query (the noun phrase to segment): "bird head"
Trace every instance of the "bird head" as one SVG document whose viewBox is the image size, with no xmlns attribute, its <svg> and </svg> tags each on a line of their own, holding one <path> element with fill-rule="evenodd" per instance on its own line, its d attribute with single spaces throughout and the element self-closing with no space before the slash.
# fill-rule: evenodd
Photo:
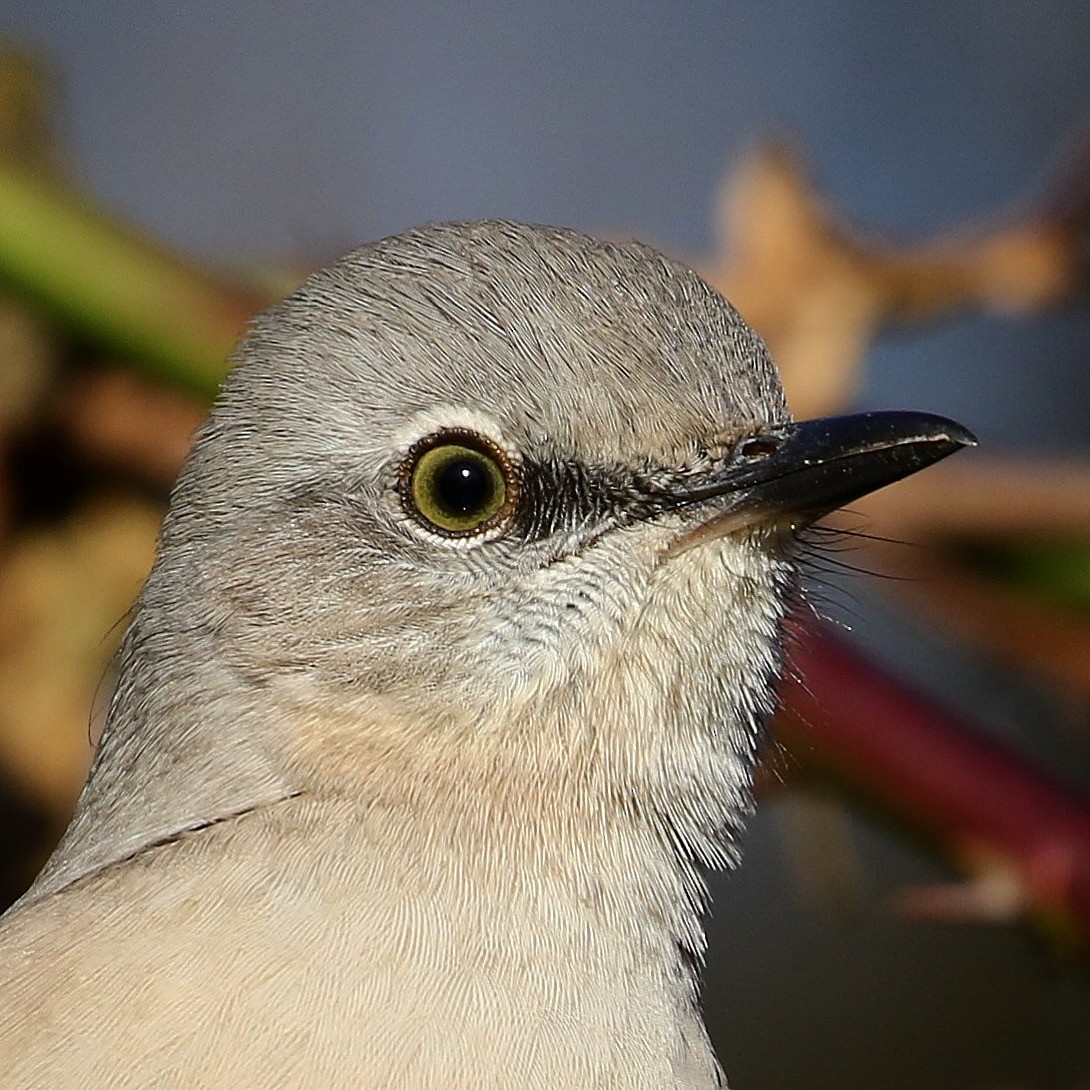
<svg viewBox="0 0 1090 1090">
<path fill-rule="evenodd" d="M 162 810 L 157 836 L 285 791 L 492 800 L 526 810 L 530 798 L 638 812 L 701 855 L 712 856 L 748 807 L 751 772 L 777 676 L 796 531 L 819 514 L 951 452 L 972 438 L 952 422 L 918 414 L 886 414 L 795 424 L 764 345 L 727 302 L 690 270 L 641 245 L 611 245 L 553 228 L 482 222 L 427 227 L 354 251 L 256 321 L 176 487 L 156 561 L 124 647 L 117 695 L 82 810 L 130 828 L 136 821 L 121 797 L 126 777 L 146 779 L 145 804 Z"/>
</svg>

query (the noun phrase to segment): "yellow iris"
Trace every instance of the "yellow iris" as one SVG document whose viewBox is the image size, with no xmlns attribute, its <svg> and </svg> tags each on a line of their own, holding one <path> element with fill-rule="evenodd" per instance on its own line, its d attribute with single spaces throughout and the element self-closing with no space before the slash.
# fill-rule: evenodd
<svg viewBox="0 0 1090 1090">
<path fill-rule="evenodd" d="M 504 508 L 507 498 L 507 483 L 503 468 L 496 458 L 482 450 L 459 443 L 449 442 L 432 446 L 421 454 L 411 472 L 409 483 L 409 494 L 418 514 L 435 527 L 449 534 L 468 534 L 481 530 Z"/>
</svg>

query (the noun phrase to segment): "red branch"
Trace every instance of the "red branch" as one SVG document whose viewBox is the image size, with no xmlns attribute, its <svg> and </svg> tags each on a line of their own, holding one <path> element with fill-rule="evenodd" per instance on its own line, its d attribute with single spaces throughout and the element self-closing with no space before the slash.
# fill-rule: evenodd
<svg viewBox="0 0 1090 1090">
<path fill-rule="evenodd" d="M 1022 753 L 990 737 L 885 673 L 828 630 L 803 631 L 792 651 L 792 674 L 804 679 L 785 684 L 786 709 L 777 724 L 780 736 L 797 756 L 834 772 L 887 811 L 935 839 L 958 863 L 982 879 L 1002 870 L 1011 873 L 1020 887 L 1022 904 L 1058 935 L 1082 945 L 1090 940 L 1090 801 L 1029 763 Z"/>
</svg>

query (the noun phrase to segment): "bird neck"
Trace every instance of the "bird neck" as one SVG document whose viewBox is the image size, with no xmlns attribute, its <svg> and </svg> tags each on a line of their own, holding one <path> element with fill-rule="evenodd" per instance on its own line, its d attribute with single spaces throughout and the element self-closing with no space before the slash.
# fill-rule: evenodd
<svg viewBox="0 0 1090 1090">
<path fill-rule="evenodd" d="M 472 1009 L 450 1012 L 453 1026 L 464 1017 L 468 1032 L 487 1030 L 494 1047 L 534 1055 L 558 1077 L 548 1085 L 713 1086 L 717 1066 L 697 1007 L 695 969 L 702 952 L 698 878 L 644 824 L 599 815 L 594 821 L 561 799 L 526 798 L 518 814 L 497 810 L 501 803 L 439 792 L 419 807 L 406 795 L 394 800 L 340 797 L 300 799 L 288 805 L 312 814 L 315 832 L 329 846 L 332 827 L 341 829 L 337 843 L 323 854 L 350 917 L 364 921 L 356 957 L 359 964 L 385 963 L 406 993 L 426 996 L 443 1011 L 451 995 Z M 640 1056 L 640 1073 L 630 1084 L 608 1067 L 619 1056 Z M 577 1079 L 570 1072 L 594 1069 L 598 1079 Z M 444 1026 L 433 1029 L 438 1039 L 453 1031 Z M 376 934 L 389 945 L 376 951 Z"/>
<path fill-rule="evenodd" d="M 164 841 L 169 852 L 214 837 L 242 862 L 267 857 L 272 869 L 255 888 L 284 891 L 274 901 L 295 920 L 298 904 L 286 892 L 304 889 L 316 915 L 299 939 L 337 942 L 345 963 L 360 967 L 348 984 L 371 990 L 369 973 L 385 966 L 396 981 L 393 994 L 412 996 L 430 989 L 448 1024 L 440 1030 L 450 1039 L 476 1028 L 519 1055 L 548 1055 L 549 1085 L 714 1086 L 716 1065 L 696 1004 L 695 966 L 703 953 L 702 883 L 690 856 L 695 833 L 682 823 L 683 802 L 613 778 L 609 763 L 570 740 L 561 749 L 518 742 L 511 731 L 495 729 L 489 741 L 481 726 L 459 739 L 416 716 L 370 702 L 303 713 L 287 692 L 268 693 L 286 745 L 284 763 L 270 763 L 248 744 L 233 752 L 206 745 L 206 733 L 234 715 L 233 736 L 243 740 L 268 729 L 269 702 L 259 723 L 252 708 L 217 706 L 215 679 L 204 678 L 203 702 L 177 686 L 146 692 L 124 677 L 103 752 L 68 837 L 31 896 L 39 898 Z M 158 703 L 168 691 L 196 714 L 169 743 L 152 748 L 147 724 L 172 713 Z M 162 767 L 139 799 L 119 787 L 131 760 Z M 648 1075 L 633 1083 L 611 1077 L 609 1057 L 636 1054 Z M 398 1032 L 415 1030 L 412 1012 L 390 1016 Z M 269 850 L 256 852 L 253 829 L 264 827 Z M 694 751 L 694 768 L 714 769 L 717 761 Z M 599 736 L 591 724 L 570 725 L 589 740 Z M 706 812 L 700 822 L 716 825 L 723 816 Z M 544 724 L 522 735 L 545 739 Z M 197 792 L 174 790 L 171 783 L 197 785 Z M 205 748 L 220 762 L 202 764 Z M 706 791 L 706 774 L 693 789 Z"/>
</svg>

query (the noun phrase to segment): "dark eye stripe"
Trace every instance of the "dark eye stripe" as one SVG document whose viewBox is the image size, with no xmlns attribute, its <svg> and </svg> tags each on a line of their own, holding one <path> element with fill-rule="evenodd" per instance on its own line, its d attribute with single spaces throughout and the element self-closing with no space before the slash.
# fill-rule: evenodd
<svg viewBox="0 0 1090 1090">
<path fill-rule="evenodd" d="M 599 526 L 613 520 L 640 516 L 642 512 L 635 509 L 648 507 L 648 498 L 637 494 L 632 478 L 617 472 L 555 459 L 540 461 L 523 461 L 520 500 L 512 529 L 528 540 L 541 540 L 557 534 L 572 533 Z"/>
<path fill-rule="evenodd" d="M 611 527 L 649 519 L 668 509 L 684 505 L 673 492 L 681 473 L 648 467 L 638 474 L 621 467 L 589 466 L 561 458 L 522 458 L 516 465 L 489 439 L 469 430 L 451 428 L 424 437 L 411 448 L 403 462 L 399 486 L 404 508 L 430 530 L 446 537 L 469 537 L 495 530 L 531 541 L 542 541 L 554 536 L 601 532 Z"/>
</svg>

